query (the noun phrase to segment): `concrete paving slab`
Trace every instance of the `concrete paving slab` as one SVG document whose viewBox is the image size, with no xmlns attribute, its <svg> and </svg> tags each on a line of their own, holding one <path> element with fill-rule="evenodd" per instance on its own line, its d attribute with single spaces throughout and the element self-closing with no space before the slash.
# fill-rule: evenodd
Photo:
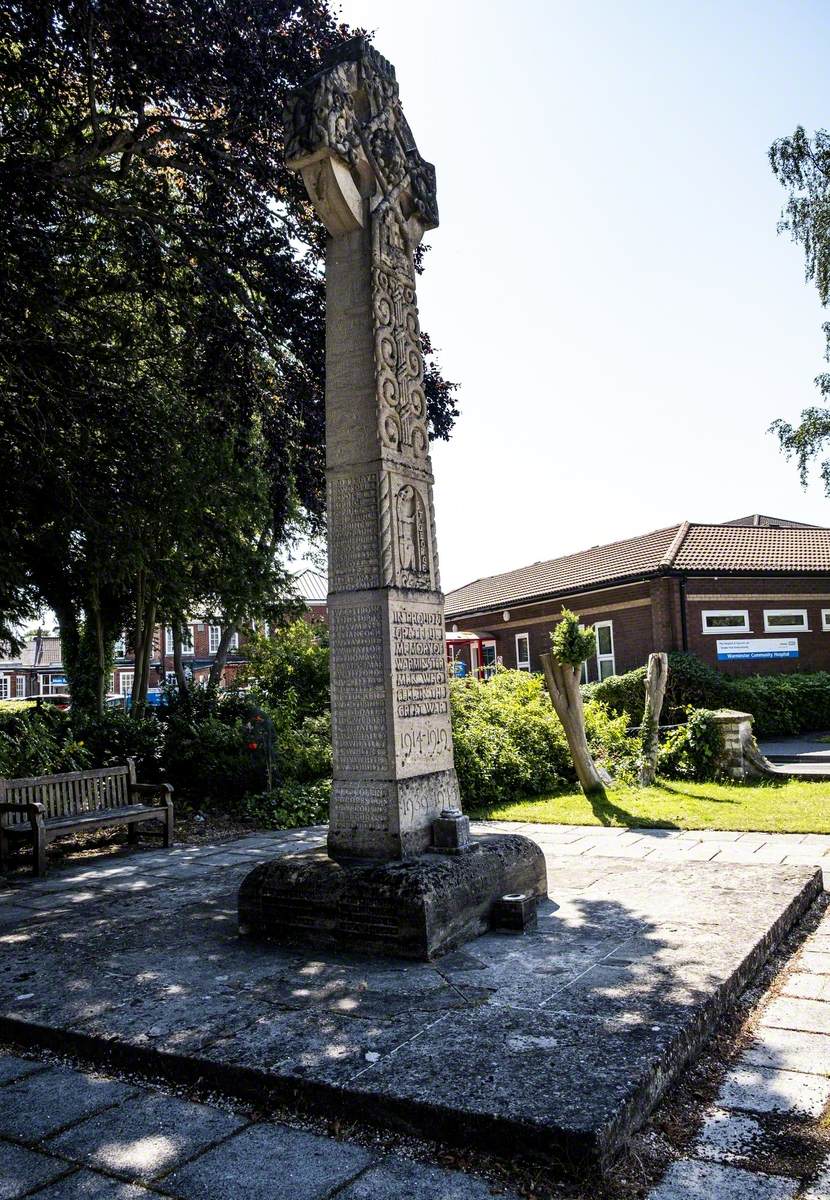
<svg viewBox="0 0 830 1200">
<path fill-rule="evenodd" d="M 822 975 L 797 971 L 793 971 L 787 975 L 782 986 L 782 994 L 786 996 L 822 1001 L 830 1005 L 830 975 Z"/>
<path fill-rule="evenodd" d="M 764 1128 L 754 1117 L 746 1113 L 714 1108 L 706 1113 L 703 1124 L 693 1150 L 698 1157 L 727 1164 L 738 1165 L 752 1159 L 758 1154 L 764 1143 Z"/>
<path fill-rule="evenodd" d="M 99 1111 L 127 1100 L 135 1094 L 135 1088 L 97 1075 L 81 1075 L 67 1068 L 51 1067 L 46 1071 L 28 1076 L 5 1086 L 0 1094 L 0 1136 L 6 1135 L 32 1141 L 44 1138 Z"/>
<path fill-rule="evenodd" d="M 828 1157 L 824 1166 L 816 1178 L 812 1180 L 801 1195 L 799 1200 L 830 1200 L 830 1157 Z"/>
<path fill-rule="evenodd" d="M 826 975 L 830 975 L 830 952 L 825 952 L 809 950 L 805 950 L 799 958 L 798 963 L 799 969 L 803 971 L 816 973 Z"/>
<path fill-rule="evenodd" d="M 44 1147 L 70 1159 L 137 1181 L 147 1182 L 168 1172 L 184 1160 L 192 1157 L 204 1148 L 224 1139 L 242 1128 L 247 1123 L 237 1116 L 213 1107 L 194 1103 L 161 1093 L 144 1092 L 126 1103 L 97 1114 L 46 1140 Z"/>
<path fill-rule="evenodd" d="M 797 1030 L 830 1035 L 830 1005 L 820 1000 L 779 996 L 772 1000 L 762 1012 L 759 1023 L 763 1026 Z"/>
<path fill-rule="evenodd" d="M 514 1192 L 496 1191 L 485 1181 L 459 1172 L 447 1171 L 397 1158 L 389 1158 L 371 1167 L 337 1194 L 337 1200 L 426 1200 L 492 1200 L 495 1194 L 502 1200 L 520 1200 Z"/>
<path fill-rule="evenodd" d="M 759 1113 L 773 1113 L 803 1115 L 819 1119 L 830 1102 L 830 1079 L 797 1071 L 761 1067 L 740 1061 L 729 1071 L 721 1086 L 718 1096 L 718 1105 L 722 1108 L 742 1110 Z"/>
<path fill-rule="evenodd" d="M 0 1086 L 34 1073 L 42 1071 L 46 1068 L 42 1062 L 29 1060 L 8 1054 L 0 1055 Z"/>
<path fill-rule="evenodd" d="M 649 1200 L 792 1200 L 798 1189 L 798 1181 L 784 1177 L 763 1175 L 724 1165 L 684 1159 L 672 1164 L 661 1183 L 649 1195 Z"/>
<path fill-rule="evenodd" d="M 166 1177 L 163 1182 L 163 1188 L 182 1200 L 237 1200 L 241 1195 L 247 1200 L 322 1200 L 371 1164 L 373 1156 L 362 1148 L 279 1126 L 255 1125 L 204 1154 Z"/>
<path fill-rule="evenodd" d="M 82 1169 L 34 1193 L 33 1200 L 158 1200 L 158 1192 L 149 1190 L 139 1185 L 119 1181 L 110 1177 Z"/>
<path fill-rule="evenodd" d="M 742 1054 L 743 1061 L 751 1064 L 830 1077 L 830 1035 L 767 1027 L 759 1029 Z"/>
<path fill-rule="evenodd" d="M 68 1173 L 72 1168 L 63 1162 L 23 1147 L 0 1141 L 0 1200 L 14 1200 L 30 1193 L 40 1186 L 47 1184 Z"/>
</svg>

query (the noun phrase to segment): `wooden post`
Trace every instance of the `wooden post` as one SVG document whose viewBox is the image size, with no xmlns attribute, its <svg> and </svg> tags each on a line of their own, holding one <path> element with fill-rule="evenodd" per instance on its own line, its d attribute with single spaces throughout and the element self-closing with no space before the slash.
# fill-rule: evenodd
<svg viewBox="0 0 830 1200">
<path fill-rule="evenodd" d="M 642 730 L 642 743 L 643 747 L 640 774 L 640 786 L 650 786 L 655 781 L 659 741 L 659 724 L 665 693 L 668 675 L 668 658 L 665 652 L 657 652 L 649 655 L 645 684 L 646 696 Z"/>
<path fill-rule="evenodd" d="M 605 786 L 612 782 L 611 777 L 594 763 L 587 741 L 581 692 L 579 682 L 579 670 L 567 664 L 560 664 L 550 653 L 540 656 L 547 687 L 554 708 L 563 726 L 580 785 L 586 797 L 605 798 Z"/>
</svg>

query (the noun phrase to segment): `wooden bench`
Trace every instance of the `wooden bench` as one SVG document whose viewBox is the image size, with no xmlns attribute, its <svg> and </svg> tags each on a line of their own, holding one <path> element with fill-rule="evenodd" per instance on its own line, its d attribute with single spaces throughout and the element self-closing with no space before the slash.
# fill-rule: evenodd
<svg viewBox="0 0 830 1200">
<path fill-rule="evenodd" d="M 34 875 L 45 875 L 47 867 L 46 845 L 57 838 L 76 831 L 94 829 L 112 824 L 127 824 L 130 844 L 138 841 L 138 823 L 152 820 L 160 823 L 164 846 L 169 847 L 173 841 L 174 814 L 171 784 L 141 784 L 137 782 L 134 760 L 128 758 L 127 765 L 32 778 L 0 779 L 0 870 L 6 860 L 13 840 L 31 838 L 34 852 Z"/>
</svg>

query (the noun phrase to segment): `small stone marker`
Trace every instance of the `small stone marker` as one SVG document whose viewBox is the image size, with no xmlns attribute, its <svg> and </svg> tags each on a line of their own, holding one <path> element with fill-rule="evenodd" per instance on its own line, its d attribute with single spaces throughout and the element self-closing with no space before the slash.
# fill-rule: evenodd
<svg viewBox="0 0 830 1200">
<path fill-rule="evenodd" d="M 360 37 L 331 50 L 319 72 L 290 97 L 286 110 L 286 162 L 301 173 L 309 195 L 330 236 L 326 256 L 326 424 L 333 782 L 327 857 L 312 854 L 258 867 L 239 890 L 241 927 L 270 936 L 358 946 L 429 958 L 487 928 L 497 896 L 510 892 L 546 895 L 545 860 L 536 844 L 512 834 L 471 845 L 454 766 L 426 404 L 415 286 L 414 253 L 425 231 L 438 225 L 434 168 L 421 157 L 401 107 L 394 67 Z"/>
</svg>

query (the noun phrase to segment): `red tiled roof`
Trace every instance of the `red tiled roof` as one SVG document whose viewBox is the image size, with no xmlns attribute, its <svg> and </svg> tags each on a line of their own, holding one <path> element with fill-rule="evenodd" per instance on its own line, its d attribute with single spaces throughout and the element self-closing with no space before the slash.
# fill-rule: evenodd
<svg viewBox="0 0 830 1200">
<path fill-rule="evenodd" d="M 747 573 L 830 574 L 830 529 L 814 527 L 755 527 L 694 524 L 690 526 L 670 565 L 678 571 L 701 571 L 719 573 Z"/>
<path fill-rule="evenodd" d="M 622 541 L 600 546 L 552 560 L 536 563 L 510 572 L 480 579 L 447 594 L 445 608 L 448 617 L 490 608 L 584 590 L 592 585 L 605 584 L 656 572 L 682 526 L 674 525 L 663 529 Z"/>
<path fill-rule="evenodd" d="M 785 522 L 776 525 L 748 524 L 740 523 L 703 525 L 686 522 L 636 537 L 474 581 L 446 595 L 446 616 L 451 617 L 571 594 L 671 571 L 722 574 L 830 574 L 830 529 Z"/>
</svg>

